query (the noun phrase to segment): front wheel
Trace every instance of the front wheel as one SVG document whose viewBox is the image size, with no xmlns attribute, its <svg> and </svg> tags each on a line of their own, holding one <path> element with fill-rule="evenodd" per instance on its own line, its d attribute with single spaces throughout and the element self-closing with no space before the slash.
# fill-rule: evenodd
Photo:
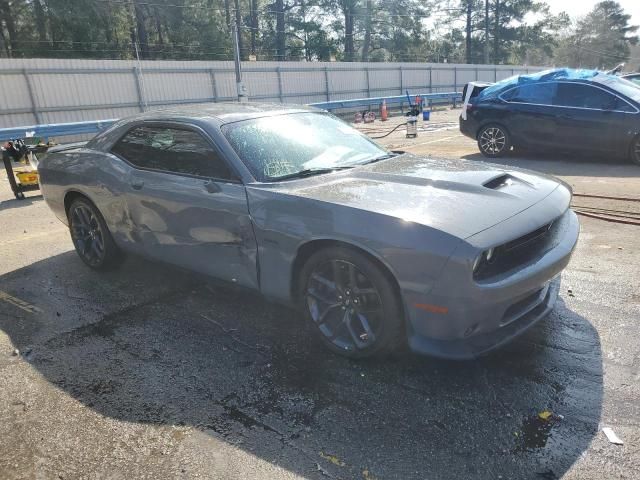
<svg viewBox="0 0 640 480">
<path fill-rule="evenodd" d="M 336 247 L 323 250 L 311 256 L 304 266 L 300 276 L 300 292 L 301 306 L 325 345 L 335 352 L 351 358 L 363 358 L 394 349 L 399 342 L 403 325 L 403 311 L 397 290 L 385 271 L 365 255 L 357 251 L 340 247 Z"/>
<path fill-rule="evenodd" d="M 120 251 L 113 240 L 102 215 L 91 202 L 83 198 L 78 198 L 72 202 L 68 212 L 69 229 L 76 251 L 84 263 L 95 270 L 106 270 L 118 264 L 122 256 Z"/>
<path fill-rule="evenodd" d="M 491 158 L 501 157 L 508 153 L 511 147 L 511 142 L 509 134 L 506 129 L 498 125 L 489 125 L 482 128 L 479 133 L 477 142 L 481 153 L 485 156 Z"/>
<path fill-rule="evenodd" d="M 631 147 L 630 152 L 630 157 L 631 161 L 637 165 L 640 165 L 640 136 L 638 136 L 634 141 Z"/>
</svg>

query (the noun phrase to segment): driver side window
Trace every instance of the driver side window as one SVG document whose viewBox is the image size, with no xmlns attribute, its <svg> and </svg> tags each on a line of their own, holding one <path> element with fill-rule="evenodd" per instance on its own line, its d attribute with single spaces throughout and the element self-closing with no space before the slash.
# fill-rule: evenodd
<svg viewBox="0 0 640 480">
<path fill-rule="evenodd" d="M 111 151 L 137 167 L 141 168 L 208 178 L 233 181 L 237 180 L 223 158 L 213 149 L 208 141 L 199 133 L 193 130 L 173 127 L 151 126 L 144 125 L 133 128 L 128 132 L 112 147 Z"/>
<path fill-rule="evenodd" d="M 557 94 L 554 105 L 568 107 L 592 109 L 610 111 L 631 111 L 631 107 L 616 96 L 599 88 L 583 84 L 559 83 Z"/>
</svg>

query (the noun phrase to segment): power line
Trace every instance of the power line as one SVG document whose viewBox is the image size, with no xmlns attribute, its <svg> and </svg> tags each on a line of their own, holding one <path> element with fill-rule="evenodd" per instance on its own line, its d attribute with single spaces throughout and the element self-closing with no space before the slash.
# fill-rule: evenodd
<svg viewBox="0 0 640 480">
<path fill-rule="evenodd" d="M 93 0 L 102 3 L 117 4 L 129 7 L 134 6 L 161 7 L 165 7 L 190 10 L 212 10 L 220 12 L 224 14 L 225 10 L 219 7 L 202 5 L 168 4 L 170 3 L 157 3 L 144 1 L 132 0 Z"/>
</svg>

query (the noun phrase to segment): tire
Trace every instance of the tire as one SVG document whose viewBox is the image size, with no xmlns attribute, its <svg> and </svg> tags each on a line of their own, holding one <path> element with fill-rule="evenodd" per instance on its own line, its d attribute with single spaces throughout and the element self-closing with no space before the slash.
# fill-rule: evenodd
<svg viewBox="0 0 640 480">
<path fill-rule="evenodd" d="M 402 305 L 396 286 L 385 271 L 363 253 L 344 247 L 330 247 L 322 250 L 312 255 L 303 266 L 299 276 L 298 293 L 300 307 L 323 343 L 334 352 L 350 358 L 363 358 L 394 350 L 400 343 L 404 329 L 404 317 Z"/>
<path fill-rule="evenodd" d="M 632 144 L 630 148 L 630 158 L 631 162 L 635 164 L 640 166 L 640 136 L 637 136 L 632 143 Z"/>
<path fill-rule="evenodd" d="M 76 251 L 84 263 L 91 268 L 97 270 L 108 270 L 118 265 L 124 256 L 114 242 L 103 217 L 94 204 L 85 198 L 77 198 L 71 204 L 67 213 L 70 233 Z"/>
<path fill-rule="evenodd" d="M 479 132 L 477 139 L 478 147 L 480 151 L 485 157 L 492 158 L 502 157 L 510 151 L 511 147 L 511 140 L 508 131 L 502 126 L 494 124 L 484 126 Z"/>
</svg>

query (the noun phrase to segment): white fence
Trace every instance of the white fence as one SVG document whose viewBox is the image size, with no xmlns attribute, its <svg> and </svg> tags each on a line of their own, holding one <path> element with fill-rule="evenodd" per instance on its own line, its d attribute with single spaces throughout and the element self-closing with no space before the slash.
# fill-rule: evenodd
<svg viewBox="0 0 640 480">
<path fill-rule="evenodd" d="M 236 99 L 236 91 L 233 62 L 169 61 L 148 61 L 53 59 L 0 59 L 0 128 L 16 126 L 118 118 L 149 109 L 178 104 L 201 104 Z M 431 92 L 460 91 L 463 85 L 472 80 L 495 81 L 517 74 L 539 71 L 540 67 L 448 64 L 396 63 L 275 62 L 243 62 L 243 78 L 251 100 L 290 103 L 305 103 L 403 94 L 406 90 L 417 93 Z"/>
</svg>

